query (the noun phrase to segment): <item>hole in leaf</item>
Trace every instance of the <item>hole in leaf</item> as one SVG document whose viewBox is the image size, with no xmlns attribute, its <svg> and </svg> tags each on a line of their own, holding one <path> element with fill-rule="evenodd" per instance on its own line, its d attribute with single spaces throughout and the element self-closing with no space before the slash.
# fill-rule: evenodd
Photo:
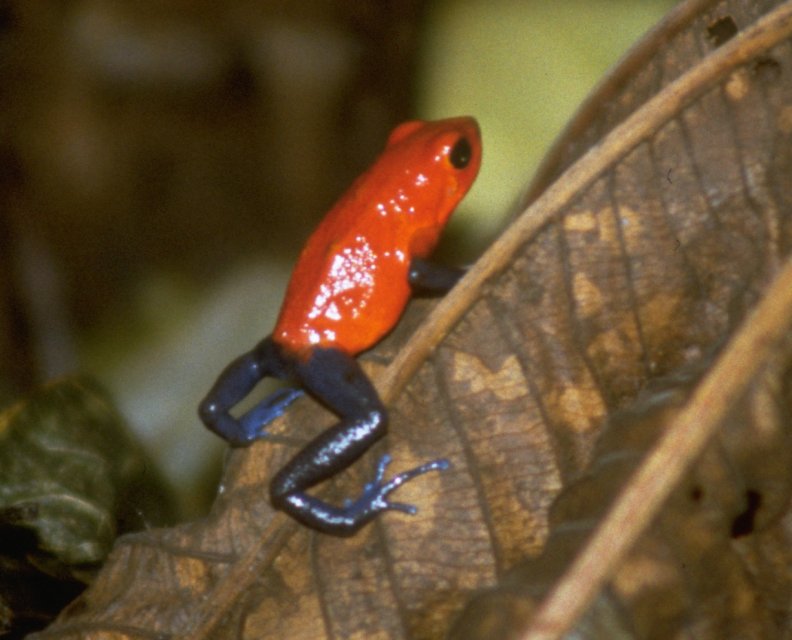
<svg viewBox="0 0 792 640">
<path fill-rule="evenodd" d="M 700 486 L 693 486 L 690 491 L 690 497 L 692 501 L 696 502 L 700 502 L 703 497 L 703 491 Z"/>
<path fill-rule="evenodd" d="M 762 80 L 767 81 L 772 81 L 776 80 L 780 77 L 782 69 L 781 64 L 774 58 L 767 56 L 757 58 L 753 63 L 752 66 L 753 73 Z"/>
<path fill-rule="evenodd" d="M 746 500 L 747 504 L 746 509 L 733 520 L 731 528 L 731 537 L 736 538 L 751 534 L 754 530 L 756 514 L 761 505 L 762 501 L 761 494 L 753 490 L 746 491 Z"/>
<path fill-rule="evenodd" d="M 725 16 L 710 24 L 707 29 L 708 37 L 716 47 L 720 46 L 735 36 L 738 32 L 738 28 L 735 22 L 731 16 Z"/>
</svg>

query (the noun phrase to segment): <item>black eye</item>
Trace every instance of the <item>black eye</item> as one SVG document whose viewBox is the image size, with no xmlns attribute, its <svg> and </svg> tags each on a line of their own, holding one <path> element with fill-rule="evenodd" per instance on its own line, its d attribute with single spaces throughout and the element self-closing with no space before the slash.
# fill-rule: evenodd
<svg viewBox="0 0 792 640">
<path fill-rule="evenodd" d="M 466 137 L 461 137 L 455 144 L 449 155 L 450 163 L 457 169 L 462 169 L 466 167 L 470 161 L 472 153 L 472 150 L 469 142 Z"/>
</svg>

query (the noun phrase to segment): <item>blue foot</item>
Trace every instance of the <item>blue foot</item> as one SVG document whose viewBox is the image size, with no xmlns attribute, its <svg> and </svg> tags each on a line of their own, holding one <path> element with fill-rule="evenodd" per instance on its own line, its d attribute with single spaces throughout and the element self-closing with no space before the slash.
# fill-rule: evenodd
<svg viewBox="0 0 792 640">
<path fill-rule="evenodd" d="M 266 438 L 270 435 L 265 428 L 271 422 L 282 415 L 290 404 L 305 393 L 301 389 L 287 388 L 280 388 L 238 419 L 238 422 L 245 433 L 250 435 L 252 439 Z"/>
<path fill-rule="evenodd" d="M 348 515 L 354 518 L 356 514 L 365 513 L 377 513 L 387 510 L 395 510 L 412 515 L 418 512 L 414 505 L 387 501 L 386 496 L 410 480 L 431 471 L 441 471 L 450 468 L 450 462 L 446 459 L 439 459 L 431 461 L 413 469 L 403 472 L 394 477 L 390 481 L 383 483 L 385 469 L 391 461 L 391 456 L 387 454 L 382 457 L 378 463 L 374 481 L 366 484 L 360 497 L 356 500 L 346 500 L 344 506 Z"/>
</svg>

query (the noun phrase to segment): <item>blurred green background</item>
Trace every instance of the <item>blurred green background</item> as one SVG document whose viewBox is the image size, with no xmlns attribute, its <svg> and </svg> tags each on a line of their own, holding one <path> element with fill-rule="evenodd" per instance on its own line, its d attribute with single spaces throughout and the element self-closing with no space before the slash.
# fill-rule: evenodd
<svg viewBox="0 0 792 640">
<path fill-rule="evenodd" d="M 500 229 L 504 216 L 529 181 L 545 152 L 591 89 L 624 52 L 677 3 L 667 0 L 562 0 L 521 0 L 454 0 L 436 3 L 427 20 L 427 37 L 418 78 L 418 111 L 430 119 L 457 112 L 475 113 L 484 131 L 486 160 L 474 190 L 468 197 L 451 224 L 469 230 L 476 238 L 493 236 Z"/>
</svg>

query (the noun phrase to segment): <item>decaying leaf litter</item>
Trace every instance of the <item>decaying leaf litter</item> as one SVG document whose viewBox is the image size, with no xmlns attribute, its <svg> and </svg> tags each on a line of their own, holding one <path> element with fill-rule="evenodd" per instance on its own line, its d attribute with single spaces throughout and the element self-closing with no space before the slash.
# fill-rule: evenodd
<svg viewBox="0 0 792 640">
<path fill-rule="evenodd" d="M 629 406 L 649 380 L 673 374 L 725 344 L 763 294 L 787 255 L 790 152 L 790 3 L 698 2 L 682 5 L 661 28 L 667 30 L 641 76 L 654 99 L 633 105 L 632 114 L 576 161 L 525 211 L 448 298 L 436 305 L 405 345 L 389 342 L 379 353 L 396 357 L 379 378 L 384 395 L 392 398 L 393 424 L 386 446 L 404 464 L 440 452 L 453 460 L 454 470 L 404 497 L 421 505 L 419 519 L 386 519 L 349 541 L 333 541 L 305 532 L 272 513 L 262 499 L 269 476 L 291 452 L 267 443 L 230 455 L 222 492 L 209 518 L 199 522 L 121 540 L 95 585 L 41 637 L 62 637 L 105 628 L 131 636 L 180 635 L 227 637 L 238 634 L 285 637 L 367 634 L 371 637 L 441 637 L 473 592 L 491 586 L 522 558 L 538 556 L 549 534 L 548 514 L 554 497 L 582 474 L 606 417 Z M 280 423 L 284 431 L 302 433 L 328 421 L 315 407 L 302 403 Z M 740 33 L 720 44 L 708 28 L 730 16 Z M 716 629 L 717 610 L 707 609 L 700 618 L 683 622 L 703 630 Z M 630 86 L 615 87 L 611 101 L 630 103 Z M 341 482 L 361 483 L 359 472 Z"/>
</svg>

